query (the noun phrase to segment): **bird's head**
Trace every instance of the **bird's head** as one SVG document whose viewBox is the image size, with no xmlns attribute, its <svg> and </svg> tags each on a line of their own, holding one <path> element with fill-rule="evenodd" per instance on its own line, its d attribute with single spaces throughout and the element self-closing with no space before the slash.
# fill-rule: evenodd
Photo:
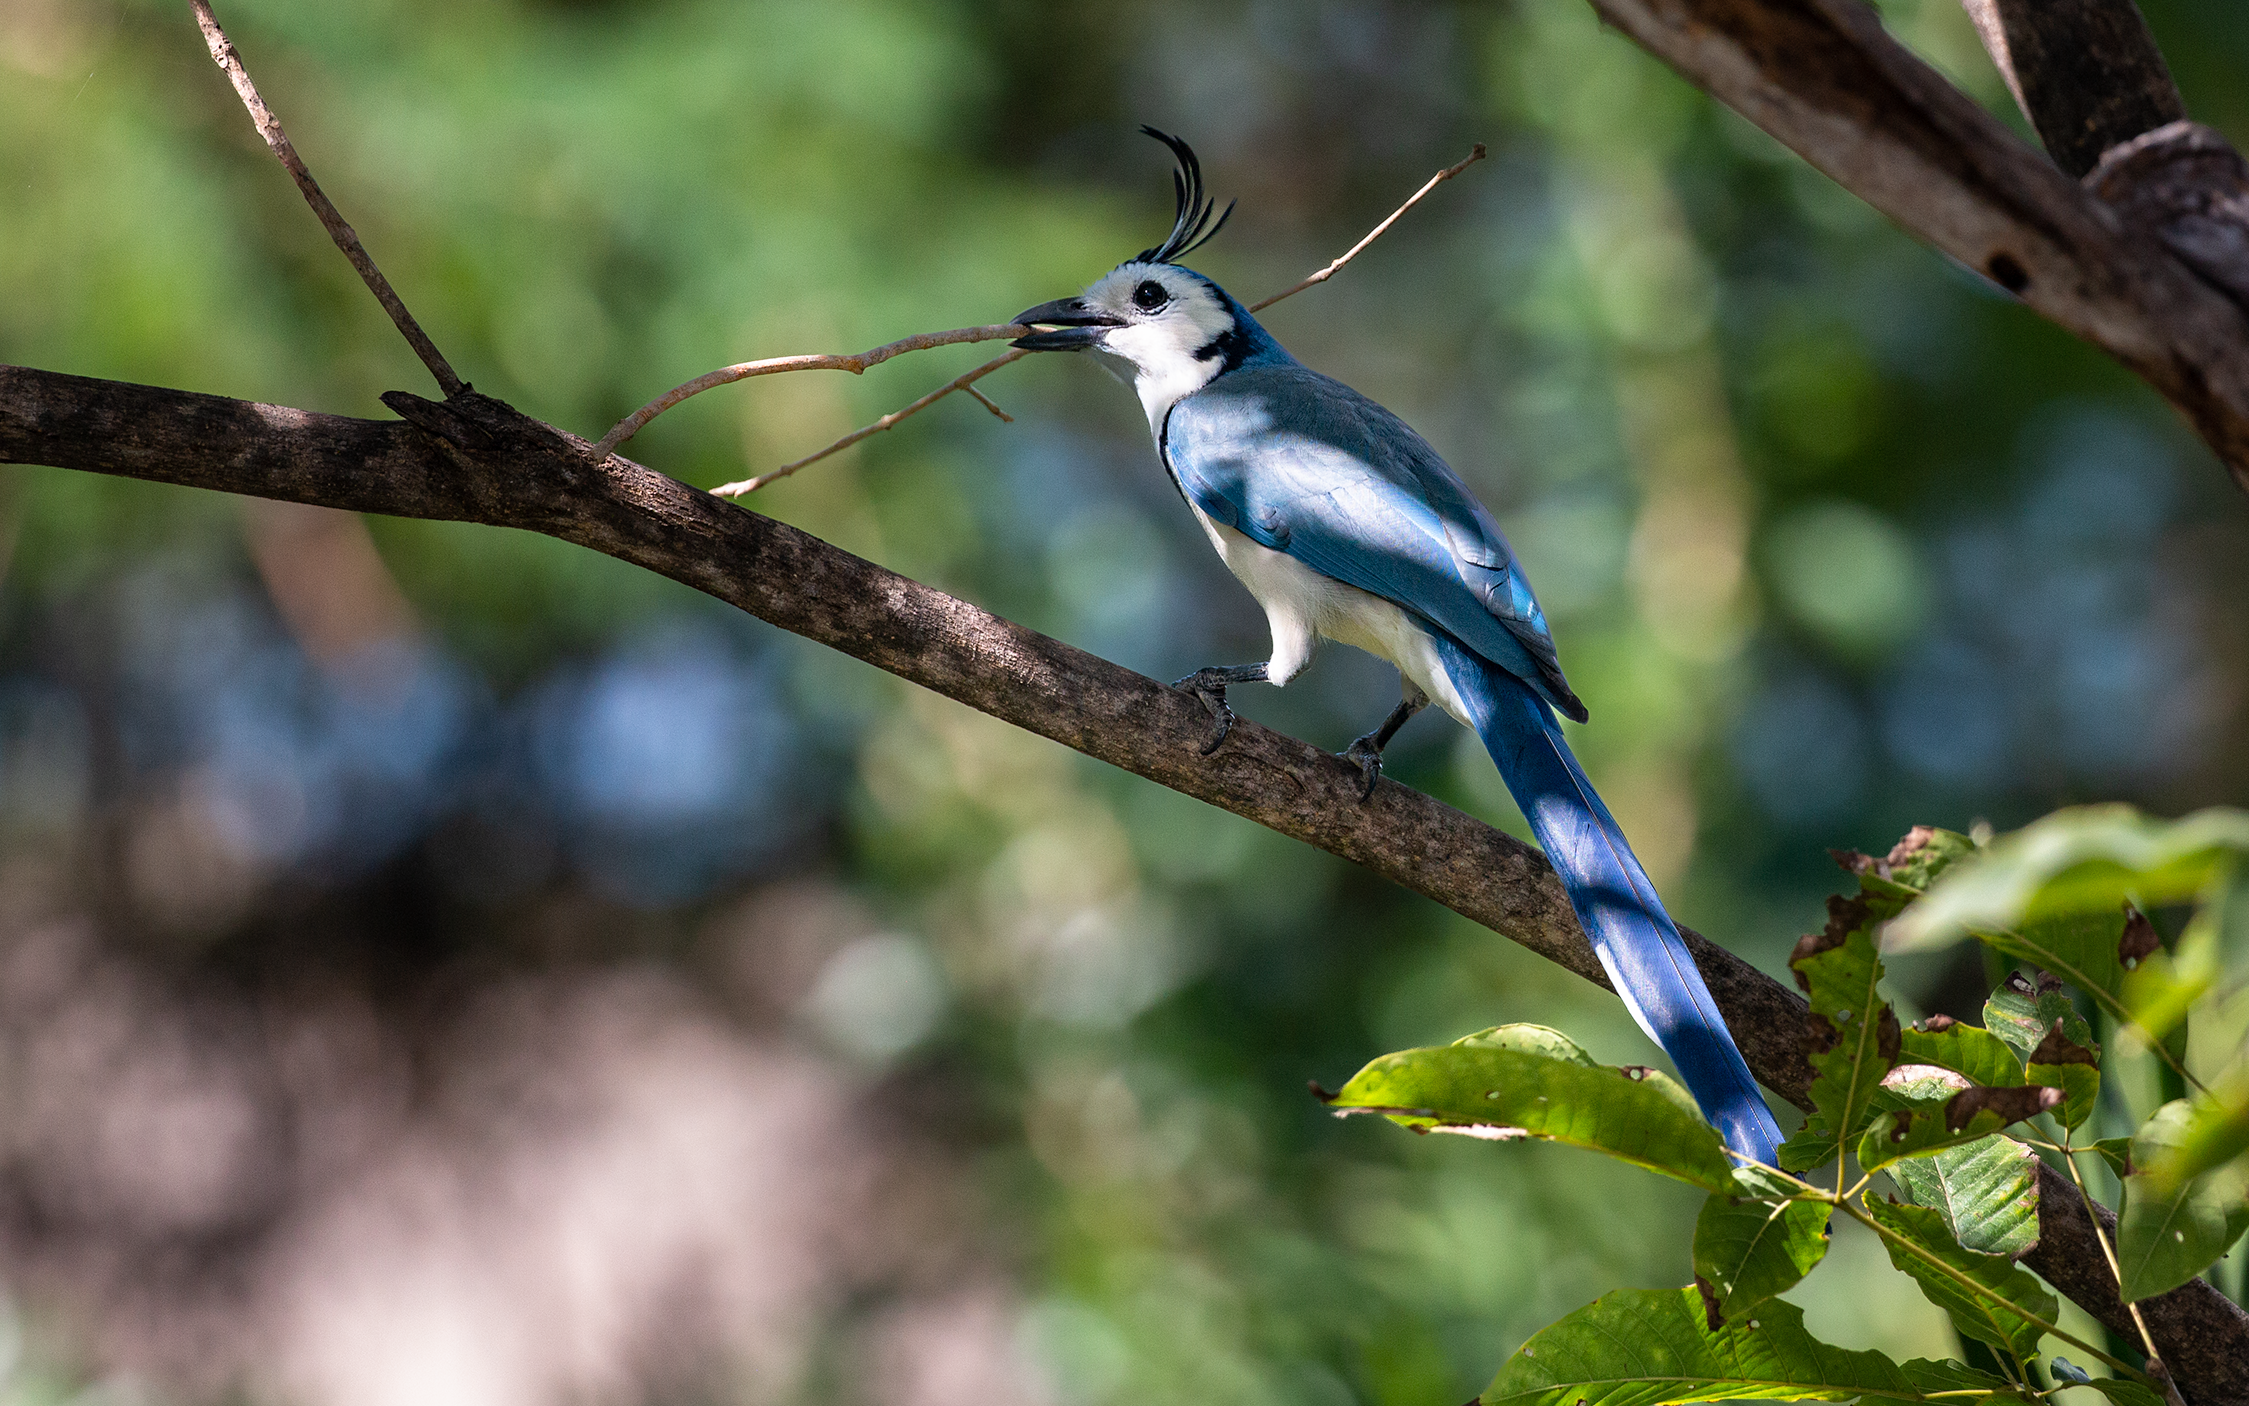
<svg viewBox="0 0 2249 1406">
<path fill-rule="evenodd" d="M 1166 239 L 1116 267 L 1077 296 L 1055 300 L 1023 311 L 1013 321 L 1042 329 L 1015 340 L 1014 347 L 1039 351 L 1090 351 L 1136 388 L 1154 421 L 1175 401 L 1252 356 L 1280 350 L 1246 310 L 1213 281 L 1174 262 L 1216 235 L 1232 211 L 1232 203 L 1221 213 L 1205 194 L 1198 160 L 1186 142 L 1148 127 L 1142 130 L 1168 145 L 1177 159 L 1175 223 Z"/>
</svg>

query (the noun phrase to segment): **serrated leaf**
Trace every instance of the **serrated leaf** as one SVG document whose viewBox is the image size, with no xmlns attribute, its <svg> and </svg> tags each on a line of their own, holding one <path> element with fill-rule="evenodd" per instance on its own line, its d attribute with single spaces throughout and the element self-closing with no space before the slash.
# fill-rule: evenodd
<svg viewBox="0 0 2249 1406">
<path fill-rule="evenodd" d="M 2089 1023 L 2077 1011 L 2058 978 L 2041 972 L 2035 981 L 2016 971 L 1987 1000 L 1984 1013 L 1987 1027 L 2025 1061 L 2059 1020 L 2064 1034 L 2070 1041 L 2096 1050 Z"/>
<path fill-rule="evenodd" d="M 1934 1391 L 2006 1391 L 2005 1381 L 1955 1363 L 1915 1360 L 1900 1365 L 1879 1352 L 1846 1350 L 1817 1341 L 1803 1327 L 1801 1310 L 1777 1298 L 1713 1331 L 1708 1325 L 1699 1293 L 1691 1287 L 1681 1290 L 1619 1290 L 1543 1329 L 1506 1361 L 1480 1399 L 1484 1406 L 1647 1406 L 1732 1399 L 1924 1401 Z"/>
<path fill-rule="evenodd" d="M 2066 808 L 1994 842 L 1988 848 L 1953 865 L 1888 932 L 1894 950 L 1923 950 L 2064 915 L 2118 914 L 2128 898 L 2150 907 L 2195 898 L 2231 856 L 2249 852 L 2249 813 L 2223 808 L 2206 810 L 2173 822 L 2146 818 L 2128 806 Z M 2063 968 L 2030 955 L 2050 970 L 2069 976 Z M 2116 966 L 2114 946 L 2106 953 L 2109 966 Z"/>
<path fill-rule="evenodd" d="M 2018 1259 L 2038 1244 L 2038 1157 L 2029 1147 L 2008 1137 L 1992 1136 L 1926 1157 L 1896 1163 L 1886 1169 L 1916 1204 L 1938 1211 L 1964 1250 Z"/>
<path fill-rule="evenodd" d="M 1900 1062 L 1924 1064 L 1958 1072 L 1972 1083 L 1992 1087 L 2009 1087 L 2024 1083 L 2023 1061 L 2007 1043 L 1989 1030 L 1937 1014 L 1901 1031 Z"/>
<path fill-rule="evenodd" d="M 1919 1157 L 1995 1134 L 2009 1125 L 2059 1106 L 2063 1097 L 2059 1089 L 2031 1086 L 1991 1089 L 1978 1086 L 1962 1090 L 1943 1098 L 1910 1099 L 1905 1107 L 1881 1113 L 1869 1127 L 1856 1150 L 1863 1171 L 1883 1170 L 1898 1161 Z"/>
<path fill-rule="evenodd" d="M 1406 1051 L 1374 1060 L 1328 1101 L 1337 1113 L 1373 1112 L 1420 1131 L 1459 1132 L 1491 1138 L 1534 1137 L 1598 1151 L 1713 1191 L 1733 1192 L 1736 1185 L 1722 1141 L 1703 1119 L 1690 1095 L 1673 1079 L 1657 1070 L 1597 1065 L 1562 1034 L 1540 1026 L 1505 1026 L 1473 1035 L 1451 1045 Z"/>
<path fill-rule="evenodd" d="M 2116 1244 L 2122 1297 L 2128 1303 L 2168 1291 L 2192 1279 L 2217 1260 L 2249 1226 L 2249 1207 L 2235 1178 L 2208 1175 L 2181 1183 L 2158 1181 L 2151 1169 L 2128 1178 Z M 2166 1104 L 2133 1135 L 2132 1158 L 2136 1167 L 2152 1169 L 2167 1163 L 2185 1139 L 2194 1119 L 2189 1103 L 2182 1099 Z"/>
<path fill-rule="evenodd" d="M 1718 1327 L 1800 1282 L 1827 1252 L 1830 1205 L 1818 1201 L 1712 1194 L 1698 1215 L 1693 1244 L 1693 1261 L 1711 1327 Z"/>
<path fill-rule="evenodd" d="M 1972 1252 L 1960 1245 L 1939 1211 L 1869 1197 L 1862 1206 L 1879 1225 L 1979 1284 L 1986 1293 L 1978 1295 L 1886 1235 L 1883 1242 L 1894 1266 L 1912 1277 L 1927 1298 L 1945 1310 L 1961 1333 L 2023 1358 L 2033 1355 L 2044 1330 L 2027 1320 L 2025 1313 L 2051 1323 L 2058 1308 L 2057 1299 L 2009 1258 Z"/>
<path fill-rule="evenodd" d="M 2058 1018 L 2039 1045 L 2028 1055 L 2027 1076 L 2029 1083 L 2060 1090 L 2064 1097 L 2056 1116 L 2070 1130 L 2081 1126 L 2094 1110 L 2101 1085 L 2097 1051 L 2069 1039 L 2065 1031 L 2066 1022 Z"/>
<path fill-rule="evenodd" d="M 1819 1147 L 1819 1155 L 1798 1165 L 1808 1166 L 1835 1152 L 1844 1140 L 1856 1138 L 1874 1113 L 1876 1092 L 1900 1050 L 1901 1034 L 1893 1012 L 1878 992 L 1882 969 L 1870 932 L 1877 919 L 1864 898 L 1829 899 L 1829 921 L 1821 933 L 1804 936 L 1788 963 L 1810 1002 L 1805 1041 L 1807 1059 L 1816 1076 L 1809 1091 L 1814 1108 L 1805 1128 L 1783 1148 L 1784 1166 Z"/>
</svg>

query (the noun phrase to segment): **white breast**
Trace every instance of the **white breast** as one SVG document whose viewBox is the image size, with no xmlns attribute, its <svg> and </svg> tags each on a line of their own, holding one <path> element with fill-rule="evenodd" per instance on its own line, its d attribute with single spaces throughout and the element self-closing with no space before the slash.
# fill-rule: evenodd
<svg viewBox="0 0 2249 1406">
<path fill-rule="evenodd" d="M 1307 665 L 1322 637 L 1359 648 L 1397 666 L 1406 680 L 1464 725 L 1471 726 L 1463 700 L 1444 669 L 1433 639 L 1413 616 L 1390 602 L 1322 574 L 1287 554 L 1263 546 L 1237 530 L 1218 523 L 1190 502 L 1191 507 L 1226 567 L 1247 586 L 1267 614 L 1273 644 L 1267 671 L 1270 683 L 1283 686 Z"/>
</svg>

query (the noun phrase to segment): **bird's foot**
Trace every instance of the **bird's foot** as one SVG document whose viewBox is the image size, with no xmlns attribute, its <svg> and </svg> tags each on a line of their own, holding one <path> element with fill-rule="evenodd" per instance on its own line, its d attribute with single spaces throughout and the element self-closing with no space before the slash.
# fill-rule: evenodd
<svg viewBox="0 0 2249 1406">
<path fill-rule="evenodd" d="M 1230 733 L 1235 717 L 1226 699 L 1226 689 L 1230 684 L 1265 681 L 1267 675 L 1266 664 L 1204 668 L 1175 682 L 1172 686 L 1197 698 L 1211 716 L 1213 728 L 1210 738 L 1199 747 L 1200 755 L 1207 756 L 1216 751 Z"/>
<path fill-rule="evenodd" d="M 1371 798 L 1382 771 L 1382 746 L 1377 733 L 1369 733 L 1354 740 L 1347 749 L 1336 755 L 1359 766 L 1361 775 L 1360 800 L 1362 804 Z"/>
</svg>

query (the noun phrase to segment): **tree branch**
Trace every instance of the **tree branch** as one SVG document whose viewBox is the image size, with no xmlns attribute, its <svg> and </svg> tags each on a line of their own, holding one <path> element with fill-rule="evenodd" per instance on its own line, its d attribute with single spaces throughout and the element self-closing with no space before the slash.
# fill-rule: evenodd
<svg viewBox="0 0 2249 1406">
<path fill-rule="evenodd" d="M 2107 352 L 2173 402 L 2245 488 L 2249 488 L 2249 316 L 2224 294 L 2195 276 L 2160 241 L 2132 233 L 2115 213 L 1888 36 L 1862 0 L 1589 0 L 1603 18 L 1931 246 L 1984 274 L 2051 321 Z"/>
<path fill-rule="evenodd" d="M 645 567 L 984 712 L 1343 857 L 1426 896 L 1605 988 L 1609 985 L 1542 854 L 1489 826 L 1385 778 L 1362 805 L 1356 766 L 1244 718 L 1211 757 L 1199 756 L 1208 716 L 1192 697 L 858 558 L 795 529 L 721 501 L 470 391 L 440 404 L 395 391 L 383 398 L 410 423 L 370 421 L 0 365 L 0 462 L 48 465 L 395 516 L 474 522 L 542 532 Z M 1690 930 L 1683 933 L 1752 1071 L 1784 1099 L 1809 1106 L 1801 997 Z M 2200 1279 L 2141 1305 L 2171 1370 L 2195 1406 L 2249 1401 L 2249 1318 Z M 2041 1241 L 2024 1262 L 2120 1332 L 2131 1325 L 2097 1252 L 2086 1203 L 2065 1178 L 2041 1177 Z"/>
<path fill-rule="evenodd" d="M 193 11 L 213 58 L 231 82 L 270 149 L 291 176 L 313 212 L 449 398 L 467 388 L 416 321 L 342 216 L 314 179 L 276 117 L 264 103 L 234 45 L 221 28 L 206 0 L 192 0 Z"/>
<path fill-rule="evenodd" d="M 2085 177 L 2109 148 L 2186 116 L 2186 108 L 2161 52 L 2133 0 L 1961 0 L 1987 50 L 2054 162 L 2073 177 Z"/>
</svg>

